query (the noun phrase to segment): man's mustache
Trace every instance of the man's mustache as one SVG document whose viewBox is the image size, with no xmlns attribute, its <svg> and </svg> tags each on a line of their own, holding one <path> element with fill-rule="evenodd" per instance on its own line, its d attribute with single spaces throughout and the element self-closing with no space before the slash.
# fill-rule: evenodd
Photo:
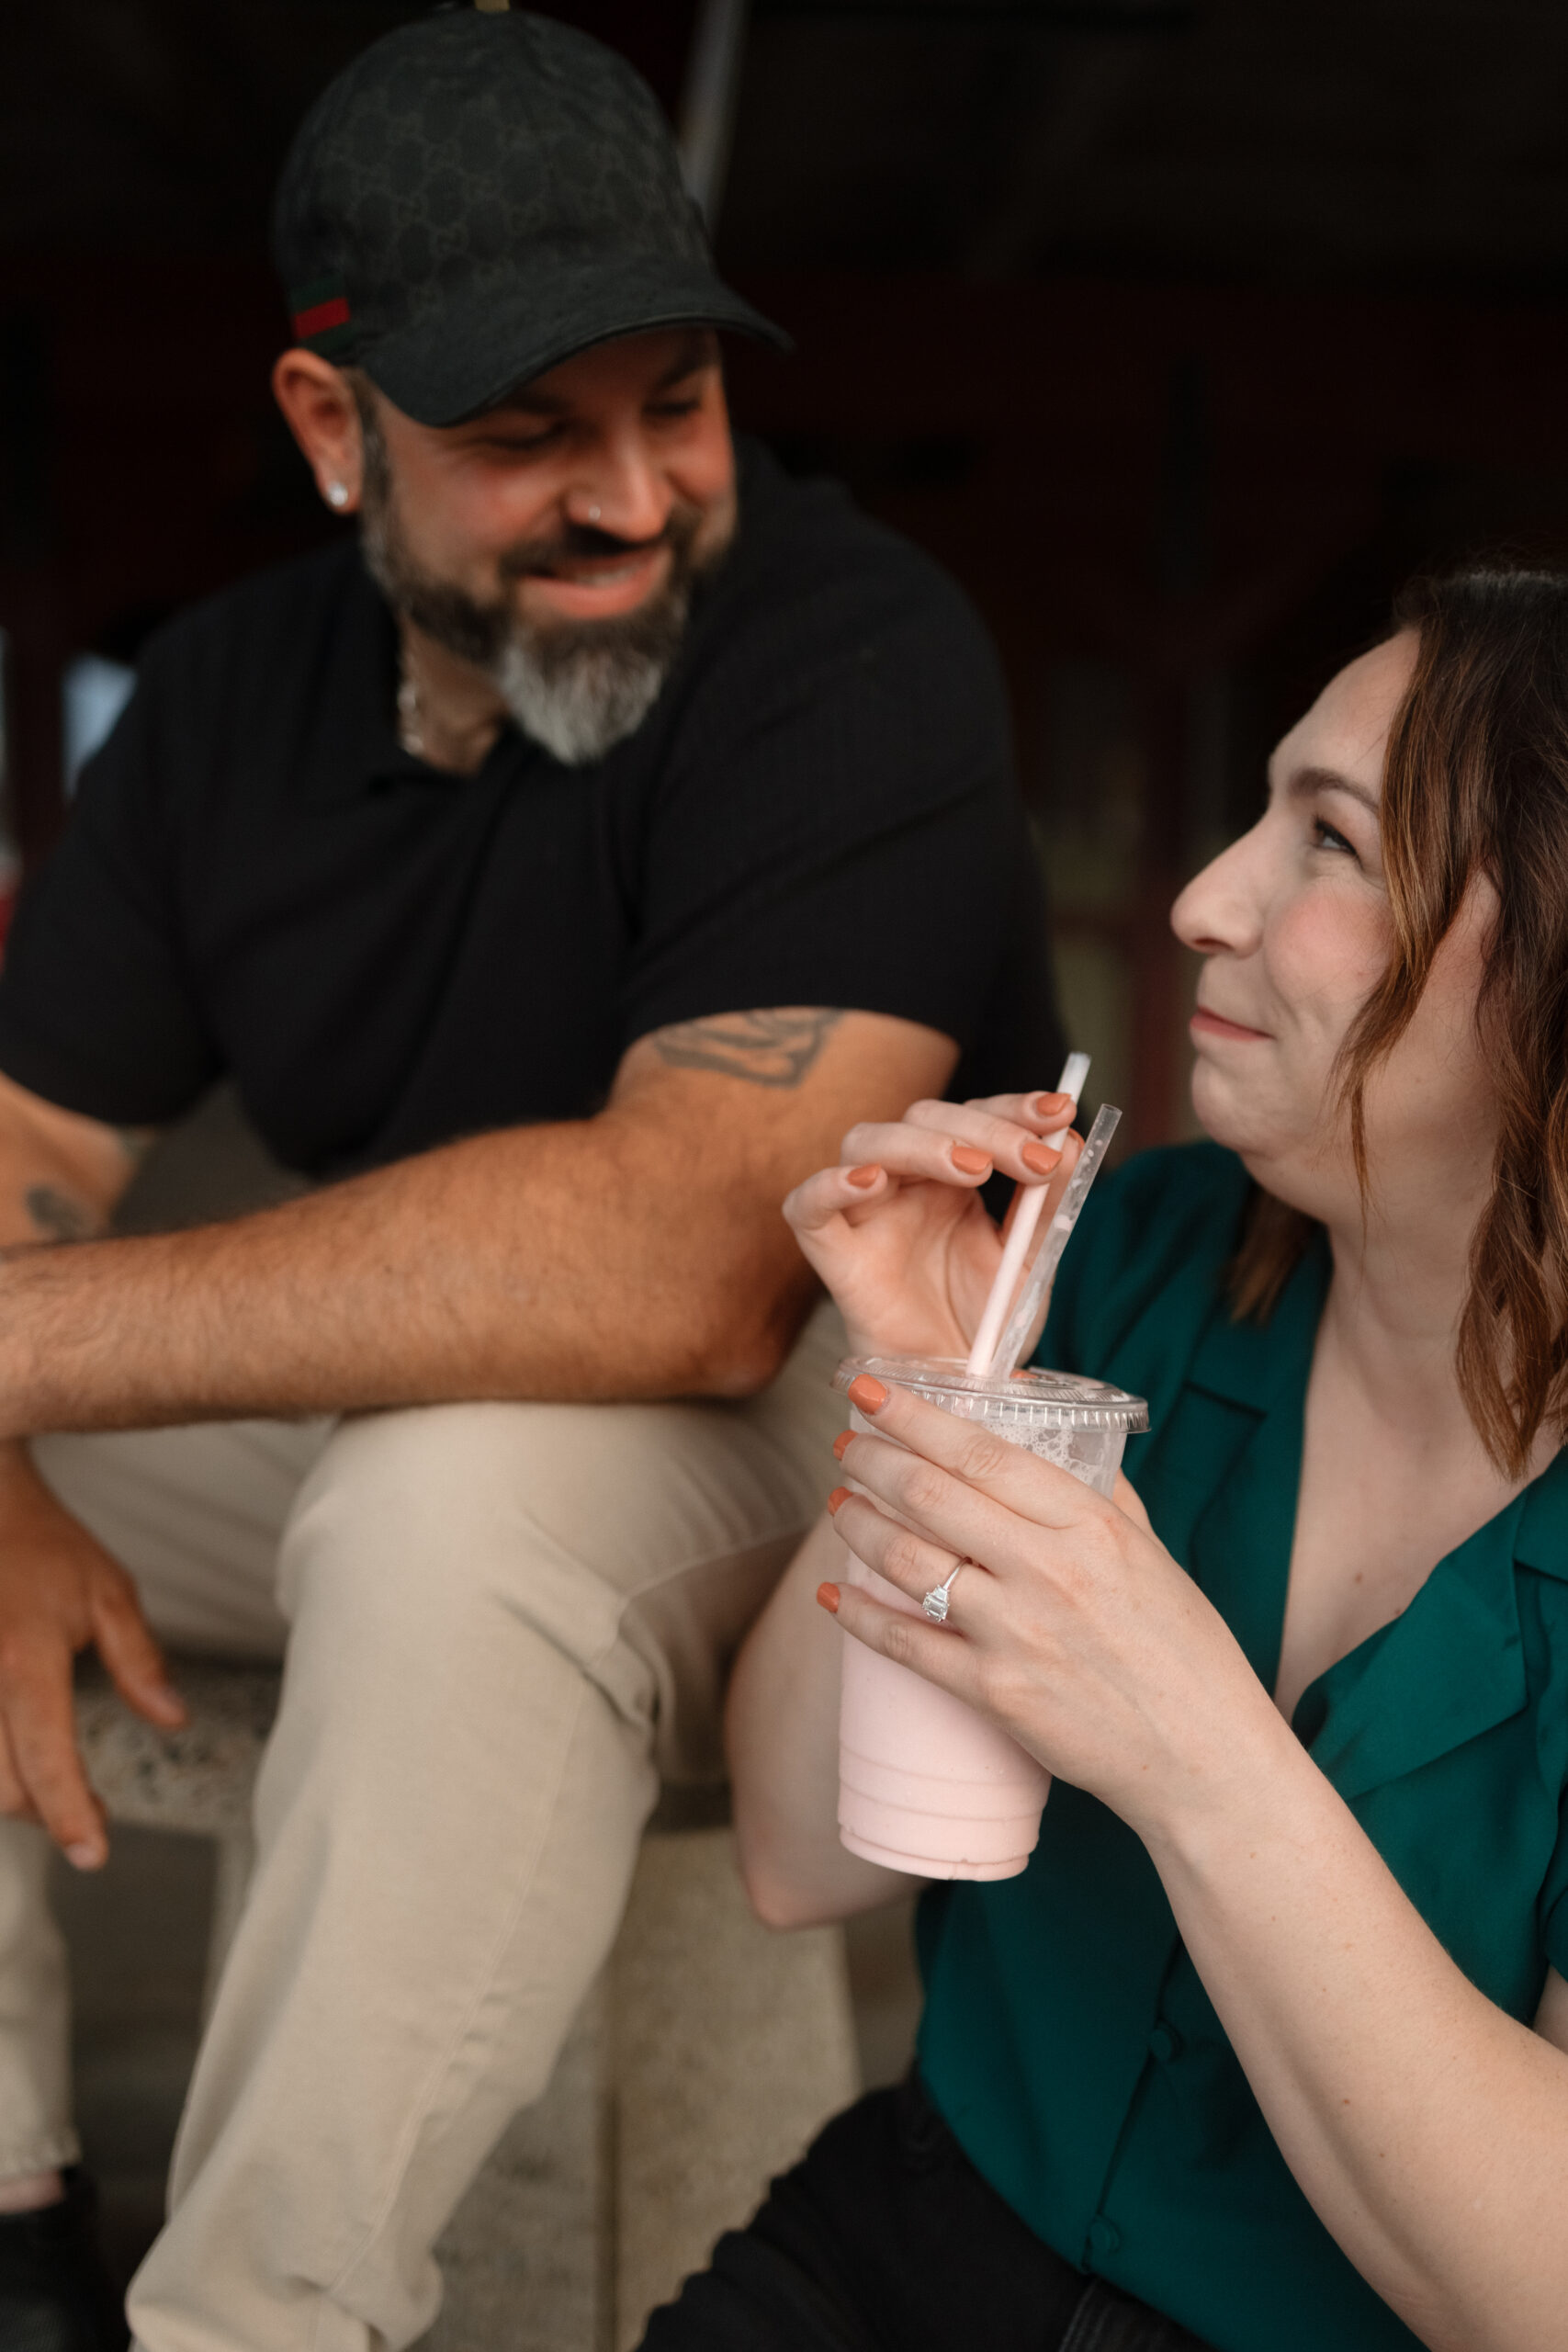
<svg viewBox="0 0 1568 2352">
<path fill-rule="evenodd" d="M 500 578 L 506 582 L 558 568 L 562 562 L 587 560 L 627 560 L 667 548 L 681 552 L 694 537 L 698 517 L 674 507 L 660 531 L 644 538 L 628 538 L 587 524 L 569 524 L 565 530 L 547 538 L 538 537 L 516 542 L 497 559 Z"/>
</svg>

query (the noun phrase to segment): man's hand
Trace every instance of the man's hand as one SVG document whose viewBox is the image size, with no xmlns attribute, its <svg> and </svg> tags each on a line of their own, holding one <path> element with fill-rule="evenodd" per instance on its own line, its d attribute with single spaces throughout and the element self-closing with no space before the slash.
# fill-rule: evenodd
<svg viewBox="0 0 1568 2352">
<path fill-rule="evenodd" d="M 95 1646 L 124 1701 L 158 1728 L 174 1729 L 185 1719 L 185 1708 L 166 1679 L 163 1658 L 142 1616 L 132 1580 L 41 1483 L 20 1446 L 0 1447 L 0 1813 L 41 1823 L 74 1866 L 96 1869 L 107 1854 L 103 1811 L 86 1781 L 75 1740 L 72 1688 L 73 1662 L 77 1652 Z"/>
</svg>

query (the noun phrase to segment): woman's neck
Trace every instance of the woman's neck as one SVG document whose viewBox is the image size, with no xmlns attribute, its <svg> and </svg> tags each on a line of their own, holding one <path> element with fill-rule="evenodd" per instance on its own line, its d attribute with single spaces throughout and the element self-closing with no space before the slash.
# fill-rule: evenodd
<svg viewBox="0 0 1568 2352">
<path fill-rule="evenodd" d="M 1333 1269 L 1320 1335 L 1320 1351 L 1331 1350 L 1341 1379 L 1348 1379 L 1382 1424 L 1447 1442 L 1469 1419 L 1460 1392 L 1454 1361 L 1455 1340 L 1463 1304 L 1464 1282 L 1446 1279 L 1442 1270 L 1411 1267 L 1408 1252 L 1365 1246 L 1359 1237 L 1329 1232 Z"/>
<path fill-rule="evenodd" d="M 1510 1473 L 1489 1455 L 1464 1404 L 1455 1366 L 1455 1342 L 1467 1293 L 1470 1241 L 1485 1192 L 1465 1198 L 1462 1170 L 1447 1194 L 1413 1216 L 1408 1199 L 1382 1225 L 1382 1212 L 1327 1223 L 1334 1271 L 1316 1339 L 1305 1401 L 1302 1470 L 1275 1700 L 1290 1719 L 1306 1685 L 1410 1605 L 1436 1565 L 1493 1518 L 1552 1457 L 1551 1435 L 1539 1439 L 1522 1473 Z"/>
<path fill-rule="evenodd" d="M 1318 1364 L 1333 1360 L 1336 1380 L 1348 1385 L 1381 1428 L 1437 1463 L 1483 1452 L 1460 1388 L 1454 1351 L 1469 1287 L 1471 1243 L 1489 1194 L 1491 1152 L 1482 1150 L 1478 1167 L 1455 1169 L 1450 1182 L 1434 1182 L 1417 1201 L 1375 1201 L 1363 1222 L 1359 1214 L 1327 1225 L 1333 1269 L 1319 1340 Z M 1555 1449 L 1550 1438 L 1540 1440 L 1529 1476 L 1543 1465 Z"/>
</svg>

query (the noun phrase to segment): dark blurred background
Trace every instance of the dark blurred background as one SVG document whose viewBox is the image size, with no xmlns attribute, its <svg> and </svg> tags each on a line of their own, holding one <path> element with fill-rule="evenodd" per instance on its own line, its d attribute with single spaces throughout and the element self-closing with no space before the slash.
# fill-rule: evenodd
<svg viewBox="0 0 1568 2352">
<path fill-rule="evenodd" d="M 1051 883 L 1070 1028 L 1097 1055 L 1096 1091 L 1126 1104 L 1131 1142 L 1181 1131 L 1186 979 L 1164 924 L 1174 887 L 1256 808 L 1264 751 L 1340 657 L 1377 628 L 1395 582 L 1413 567 L 1499 539 L 1568 553 L 1568 10 L 1550 0 L 566 0 L 553 8 L 630 54 L 682 125 L 728 274 L 796 335 L 795 359 L 733 354 L 734 407 L 797 468 L 830 469 L 964 579 L 1002 644 L 1014 695 L 1021 771 Z M 9 828 L 23 859 L 48 845 L 83 748 L 113 710 L 141 637 L 172 606 L 334 530 L 271 406 L 265 377 L 287 324 L 265 251 L 271 184 L 300 110 L 352 51 L 417 8 L 378 0 L 9 0 L 0 30 L 0 584 Z"/>
</svg>

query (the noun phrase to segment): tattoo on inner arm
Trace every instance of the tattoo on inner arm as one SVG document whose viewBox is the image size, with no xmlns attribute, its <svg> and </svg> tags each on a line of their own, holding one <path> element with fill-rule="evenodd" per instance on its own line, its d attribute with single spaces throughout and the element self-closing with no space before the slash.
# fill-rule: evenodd
<svg viewBox="0 0 1568 2352">
<path fill-rule="evenodd" d="M 24 1196 L 26 1210 L 37 1232 L 56 1242 L 75 1242 L 89 1237 L 96 1228 L 97 1221 L 87 1205 L 53 1185 L 40 1183 L 28 1187 Z"/>
<path fill-rule="evenodd" d="M 652 1042 L 667 1066 L 715 1071 L 756 1085 L 787 1089 L 797 1086 L 817 1060 L 830 1032 L 843 1017 L 843 1010 L 830 1007 L 784 1007 L 722 1014 L 672 1025 L 653 1034 Z"/>
</svg>

